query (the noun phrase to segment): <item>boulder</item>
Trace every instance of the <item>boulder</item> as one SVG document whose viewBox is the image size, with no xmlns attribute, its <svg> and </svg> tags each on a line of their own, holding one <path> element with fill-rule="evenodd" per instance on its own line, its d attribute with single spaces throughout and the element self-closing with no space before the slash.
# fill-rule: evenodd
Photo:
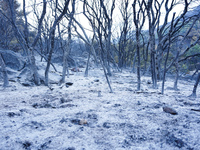
<svg viewBox="0 0 200 150">
<path fill-rule="evenodd" d="M 0 50 L 0 54 L 1 53 L 3 58 L 6 65 L 6 67 L 10 68 L 14 70 L 20 70 L 24 67 L 25 63 L 24 58 L 18 53 L 13 52 L 15 51 L 7 50 Z"/>
<path fill-rule="evenodd" d="M 165 106 L 164 105 L 163 110 L 164 112 L 169 113 L 173 115 L 177 115 L 179 113 L 175 112 L 177 111 L 172 108 Z"/>
</svg>

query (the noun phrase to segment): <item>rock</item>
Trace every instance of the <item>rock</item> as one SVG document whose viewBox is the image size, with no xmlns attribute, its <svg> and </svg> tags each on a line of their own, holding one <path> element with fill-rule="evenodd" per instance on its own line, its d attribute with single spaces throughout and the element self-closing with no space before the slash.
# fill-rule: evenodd
<svg viewBox="0 0 200 150">
<path fill-rule="evenodd" d="M 138 100 L 137 105 L 141 105 L 141 102 L 139 101 Z"/>
<path fill-rule="evenodd" d="M 71 71 L 76 72 L 80 72 L 79 68 L 72 68 Z"/>
<path fill-rule="evenodd" d="M 33 84 L 33 80 L 34 82 L 32 71 L 31 72 L 30 68 L 27 67 L 23 69 L 17 77 L 19 82 L 23 85 L 26 86 L 32 86 Z"/>
<path fill-rule="evenodd" d="M 87 124 L 87 121 L 83 119 L 82 120 L 78 119 L 72 119 L 71 122 L 72 123 L 76 125 L 83 125 Z"/>
<path fill-rule="evenodd" d="M 28 87 L 33 86 L 33 83 L 29 82 L 22 82 L 21 84 L 24 86 Z"/>
<path fill-rule="evenodd" d="M 79 121 L 79 125 L 84 125 L 89 123 L 86 122 L 88 121 L 83 119 Z"/>
<path fill-rule="evenodd" d="M 71 82 L 66 82 L 66 84 L 65 82 L 66 86 L 72 86 L 74 84 Z"/>
<path fill-rule="evenodd" d="M 95 79 L 94 82 L 99 82 L 99 79 Z"/>
<path fill-rule="evenodd" d="M 22 143 L 23 148 L 27 150 L 31 150 L 30 145 L 31 147 L 32 143 L 28 141 L 26 141 Z"/>
<path fill-rule="evenodd" d="M 78 125 L 80 121 L 80 119 L 73 119 L 72 118 L 71 123 Z"/>
<path fill-rule="evenodd" d="M 33 98 L 39 97 L 39 95 L 32 95 Z"/>
<path fill-rule="evenodd" d="M 39 104 L 38 103 L 34 103 L 32 106 L 32 107 L 37 108 L 39 107 Z"/>
<path fill-rule="evenodd" d="M 120 104 L 114 104 L 113 108 L 114 107 L 118 107 L 122 105 Z"/>
<path fill-rule="evenodd" d="M 102 97 L 101 92 L 102 91 L 98 91 L 98 97 Z"/>
<path fill-rule="evenodd" d="M 111 123 L 107 122 L 106 122 L 104 124 L 103 122 L 103 127 L 106 128 L 111 128 Z"/>
<path fill-rule="evenodd" d="M 147 80 L 147 84 L 152 84 L 150 80 Z"/>
<path fill-rule="evenodd" d="M 61 99 L 60 97 L 60 103 L 64 103 L 65 101 L 66 100 L 62 97 Z"/>
<path fill-rule="evenodd" d="M 20 114 L 17 114 L 13 112 L 8 112 L 8 115 L 9 117 L 20 116 Z"/>
<path fill-rule="evenodd" d="M 75 150 L 75 148 L 73 147 L 69 147 L 65 150 Z"/>
<path fill-rule="evenodd" d="M 163 111 L 167 113 L 169 113 L 173 115 L 177 115 L 179 113 L 175 112 L 177 111 L 172 108 L 165 106 L 164 108 L 163 106 Z"/>
<path fill-rule="evenodd" d="M 50 104 L 46 103 L 42 104 L 34 103 L 32 106 L 32 107 L 37 108 L 57 108 L 55 107 Z"/>
<path fill-rule="evenodd" d="M 62 97 L 61 99 L 60 97 L 60 103 L 65 103 L 73 101 L 70 99 L 66 99 Z"/>
<path fill-rule="evenodd" d="M 20 70 L 24 67 L 25 63 L 24 58 L 18 53 L 13 52 L 15 51 L 7 50 L 0 50 L 0 52 L 2 55 L 6 65 L 6 67 L 8 67 L 15 70 Z"/>
<path fill-rule="evenodd" d="M 61 105 L 60 108 L 65 108 L 77 106 L 73 104 L 67 104 L 65 105 Z"/>
</svg>

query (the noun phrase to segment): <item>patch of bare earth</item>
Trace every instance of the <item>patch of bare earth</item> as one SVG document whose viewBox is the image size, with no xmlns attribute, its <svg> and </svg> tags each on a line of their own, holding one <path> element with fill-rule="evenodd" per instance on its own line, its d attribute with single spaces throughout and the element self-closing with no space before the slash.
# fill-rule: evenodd
<svg viewBox="0 0 200 150">
<path fill-rule="evenodd" d="M 52 85 L 52 90 L 44 86 L 25 87 L 16 82 L 11 83 L 11 86 L 6 89 L 0 91 L 0 150 L 25 149 L 36 150 L 40 149 L 65 150 L 116 150 L 131 149 L 135 150 L 140 149 L 144 150 L 173 149 L 191 149 L 196 150 L 200 149 L 200 112 L 195 110 L 200 110 L 200 101 L 199 88 L 197 91 L 197 99 L 188 98 L 192 91 L 194 82 L 179 81 L 179 91 L 170 90 L 173 85 L 173 80 L 169 79 L 166 82 L 166 88 L 164 96 L 160 94 L 161 81 L 159 84 L 159 89 L 152 89 L 149 81 L 151 77 L 142 77 L 142 91 L 136 91 L 137 84 L 136 79 L 136 75 L 128 72 L 118 73 L 114 73 L 110 80 L 114 93 L 110 93 L 104 76 L 102 70 L 94 69 L 89 72 L 89 77 L 83 77 L 83 72 L 75 73 L 65 80 L 74 84 L 68 86 L 64 85 L 60 86 L 56 84 Z M 162 110 L 164 106 L 170 107 L 178 113 L 174 115 Z"/>
</svg>

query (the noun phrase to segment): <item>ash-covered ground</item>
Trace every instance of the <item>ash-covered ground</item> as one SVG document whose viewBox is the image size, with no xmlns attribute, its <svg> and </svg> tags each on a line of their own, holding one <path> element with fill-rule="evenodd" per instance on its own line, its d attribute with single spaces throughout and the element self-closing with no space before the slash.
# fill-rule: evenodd
<svg viewBox="0 0 200 150">
<path fill-rule="evenodd" d="M 21 150 L 25 149 L 30 150 L 161 150 L 179 150 L 177 149 L 200 150 L 200 112 L 194 110 L 200 110 L 200 91 L 198 87 L 197 94 L 197 98 L 192 98 L 188 97 L 192 92 L 194 81 L 186 81 L 180 80 L 178 85 L 179 91 L 172 90 L 173 84 L 173 79 L 167 79 L 165 92 L 164 96 L 160 94 L 161 82 L 158 82 L 159 89 L 152 89 L 152 84 L 150 84 L 151 77 L 142 77 L 142 91 L 136 91 L 137 85 L 137 79 L 136 75 L 125 71 L 121 73 L 114 73 L 110 80 L 114 93 L 110 93 L 103 72 L 100 68 L 90 68 L 89 77 L 84 77 L 84 72 L 77 72 L 71 73 L 70 77 L 66 78 L 66 82 L 74 83 L 69 86 L 64 85 L 60 86 L 53 84 L 51 85 L 52 89 L 44 86 L 38 86 L 26 87 L 17 82 L 10 82 L 10 87 L 0 90 L 0 150 Z M 167 106 L 176 110 L 178 114 L 172 115 L 163 111 L 163 106 Z M 58 81 L 60 77 L 57 73 L 51 72 L 50 79 Z"/>
</svg>

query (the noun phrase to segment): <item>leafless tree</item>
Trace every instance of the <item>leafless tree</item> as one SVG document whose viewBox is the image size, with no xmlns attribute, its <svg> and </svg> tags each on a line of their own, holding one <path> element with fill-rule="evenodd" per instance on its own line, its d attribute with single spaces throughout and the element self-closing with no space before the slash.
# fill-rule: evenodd
<svg viewBox="0 0 200 150">
<path fill-rule="evenodd" d="M 195 83 L 193 89 L 192 94 L 189 96 L 192 97 L 196 98 L 196 92 L 198 85 L 200 81 L 200 74 L 199 72 Z"/>
<path fill-rule="evenodd" d="M 50 30 L 49 40 L 51 45 L 48 56 L 46 69 L 45 70 L 45 85 L 48 86 L 49 78 L 48 79 L 49 72 L 51 61 L 52 56 L 54 48 L 55 40 L 55 35 L 56 27 L 58 24 L 63 18 L 65 14 L 67 14 L 69 4 L 70 0 L 66 0 L 63 8 L 61 14 L 57 17 L 56 17 Z"/>
<path fill-rule="evenodd" d="M 84 0 L 83 9 L 85 17 L 87 18 L 90 23 L 91 26 L 94 33 L 95 39 L 98 43 L 99 44 L 100 56 L 100 62 L 103 68 L 106 79 L 110 89 L 111 94 L 113 92 L 111 87 L 110 82 L 107 75 L 111 75 L 111 72 L 109 62 L 111 46 L 111 39 L 112 31 L 111 33 L 112 23 L 112 19 L 113 13 L 115 6 L 115 0 L 113 0 L 111 4 L 110 15 L 108 13 L 109 10 L 107 9 L 103 1 L 97 2 L 99 1 L 93 0 L 91 5 L 87 0 Z M 103 40 L 107 41 L 106 42 L 106 44 L 104 44 Z"/>
<path fill-rule="evenodd" d="M 9 84 L 7 72 L 6 66 L 1 53 L 0 54 L 0 64 L 3 75 L 4 84 L 3 85 L 4 88 L 8 86 Z"/>
<path fill-rule="evenodd" d="M 138 0 L 134 0 L 133 5 L 132 3 L 134 19 L 133 19 L 136 29 L 135 28 L 136 35 L 135 33 L 136 37 L 136 43 L 137 59 L 137 85 L 138 83 L 137 88 L 137 90 L 140 90 L 141 80 L 141 73 L 140 75 L 141 71 L 140 54 L 140 39 L 141 31 L 145 21 L 145 9 L 144 4 L 145 6 L 145 1 L 143 0 L 142 1 Z M 139 10 L 136 9 L 139 8 Z"/>
<path fill-rule="evenodd" d="M 156 19 L 157 19 L 158 14 L 155 14 L 154 7 L 155 6 L 157 6 L 153 4 L 157 2 L 157 1 L 152 0 L 148 0 L 148 1 L 145 5 L 147 12 L 149 28 L 148 31 L 149 29 L 149 46 L 151 54 L 151 71 L 153 86 L 153 88 L 157 88 L 157 84 L 156 69 L 156 63 L 155 59 L 156 51 L 155 36 L 155 32 L 154 34 L 156 27 L 157 23 L 158 23 Z"/>
<path fill-rule="evenodd" d="M 184 49 L 182 47 L 183 42 L 190 32 L 193 27 L 194 23 L 196 22 L 199 17 L 200 13 L 191 16 L 187 16 L 188 8 L 190 3 L 186 0 L 185 1 L 185 5 L 183 13 L 179 16 L 175 18 L 175 13 L 174 15 L 171 22 L 169 27 L 170 29 L 168 34 L 166 34 L 168 38 L 166 41 L 167 42 L 162 44 L 164 45 L 167 44 L 167 54 L 165 60 L 163 75 L 162 92 L 163 93 L 164 93 L 164 89 L 165 75 L 168 70 L 174 65 L 175 65 L 177 73 L 175 82 L 174 87 L 176 90 L 177 88 L 178 75 L 179 71 L 178 69 L 179 63 L 178 65 L 179 60 L 178 59 L 180 58 L 186 53 L 194 46 L 196 45 L 200 38 L 198 35 L 197 39 Z M 191 22 L 192 20 L 192 23 L 189 28 L 187 32 L 183 35 L 180 37 L 183 37 L 180 43 L 180 47 L 175 49 L 177 49 L 177 51 L 175 56 L 172 60 L 169 64 L 170 65 L 166 66 L 167 64 L 169 53 L 172 43 L 177 42 L 177 39 L 181 36 L 177 33 L 181 32 L 179 31 Z M 162 38 L 165 39 L 166 39 L 166 37 Z"/>
<path fill-rule="evenodd" d="M 97 37 L 96 40 L 100 42 L 98 42 L 101 49 L 100 50 L 102 60 L 105 67 L 107 71 L 107 74 L 111 76 L 112 75 L 110 67 L 111 51 L 111 40 L 112 32 L 113 14 L 115 7 L 115 0 L 111 0 L 113 1 L 111 3 L 107 3 L 105 1 L 101 0 L 100 1 L 94 0 L 90 3 L 88 0 L 84 0 L 84 14 L 89 21 L 92 22 L 91 24 L 94 31 Z M 110 4 L 111 8 L 109 10 L 109 4 Z"/>
<path fill-rule="evenodd" d="M 122 30 L 119 32 L 121 32 L 120 34 L 118 48 L 119 46 L 118 51 L 118 64 L 121 69 L 122 67 L 126 66 L 126 62 L 128 59 L 130 52 L 131 49 L 128 49 L 128 40 L 130 40 L 130 37 L 128 37 L 128 34 L 130 34 L 131 26 L 131 20 L 132 22 L 131 18 L 132 12 L 131 14 L 130 7 L 131 3 L 130 0 L 126 0 L 124 1 L 120 1 L 120 3 L 119 10 L 122 17 L 122 26 L 120 30 Z"/>
<path fill-rule="evenodd" d="M 61 80 L 60 79 L 59 84 L 61 84 L 65 82 L 65 78 L 67 69 L 68 69 L 67 58 L 69 54 L 69 53 L 71 50 L 71 33 L 72 23 L 74 16 L 73 18 L 75 11 L 75 0 L 73 0 L 72 3 L 72 10 L 69 15 L 69 21 L 67 29 L 68 30 L 68 34 L 67 47 L 65 51 L 64 50 L 63 65 L 62 77 Z"/>
<path fill-rule="evenodd" d="M 14 0 L 8 0 L 9 4 L 9 11 L 10 9 L 11 16 L 10 18 L 7 16 L 1 11 L 0 12 L 6 16 L 6 18 L 10 21 L 15 32 L 15 35 L 18 39 L 23 50 L 28 54 L 27 61 L 28 66 L 32 72 L 34 81 L 36 85 L 40 85 L 40 78 L 38 74 L 37 69 L 35 62 L 34 49 L 40 36 L 41 32 L 41 28 L 42 22 L 46 13 L 46 0 L 43 0 L 43 8 L 41 16 L 38 23 L 38 27 L 37 30 L 38 32 L 34 39 L 32 44 L 29 44 L 28 41 L 27 37 L 26 37 L 28 33 L 27 30 L 27 26 L 26 28 L 27 24 L 28 26 L 26 16 L 25 4 L 25 0 L 23 0 L 23 12 L 25 16 L 25 31 L 26 35 L 24 37 L 24 35 L 20 30 L 16 24 L 14 4 Z"/>
</svg>

